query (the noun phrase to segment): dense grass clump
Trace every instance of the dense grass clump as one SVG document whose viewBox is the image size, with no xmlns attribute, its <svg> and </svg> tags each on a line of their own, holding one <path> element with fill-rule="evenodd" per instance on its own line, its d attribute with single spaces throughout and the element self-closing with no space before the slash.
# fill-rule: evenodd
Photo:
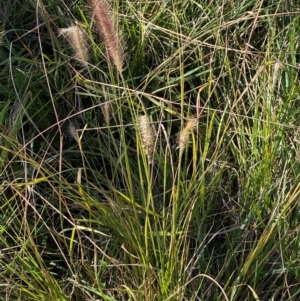
<svg viewBox="0 0 300 301">
<path fill-rule="evenodd" d="M 146 300 L 170 301 L 185 300 L 296 300 L 300 299 L 299 250 L 300 147 L 299 112 L 299 35 L 300 30 L 299 5 L 294 1 L 203 1 L 134 1 L 130 0 L 50 1 L 0 1 L 0 248 L 0 300 L 105 300 L 109 301 Z"/>
</svg>

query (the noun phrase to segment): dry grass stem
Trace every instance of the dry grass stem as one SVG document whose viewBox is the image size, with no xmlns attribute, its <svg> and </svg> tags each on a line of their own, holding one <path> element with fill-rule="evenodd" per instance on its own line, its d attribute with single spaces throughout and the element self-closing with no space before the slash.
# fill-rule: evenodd
<svg viewBox="0 0 300 301">
<path fill-rule="evenodd" d="M 139 128 L 142 140 L 144 150 L 150 164 L 151 163 L 153 162 L 154 142 L 154 136 L 155 138 L 154 132 L 150 123 L 145 115 L 143 116 L 139 116 L 138 121 L 139 119 Z"/>
<path fill-rule="evenodd" d="M 95 20 L 95 24 L 101 35 L 104 41 L 109 56 L 115 66 L 120 73 L 122 72 L 123 60 L 124 56 L 123 49 L 121 44 L 120 37 L 113 23 L 110 10 L 107 3 L 103 0 L 91 0 L 91 5 L 94 15 Z"/>
<path fill-rule="evenodd" d="M 60 29 L 60 35 L 64 36 L 66 38 L 70 45 L 74 53 L 74 58 L 80 62 L 83 66 L 87 66 L 88 62 L 88 48 L 87 37 L 84 31 L 80 27 L 76 25 L 72 25 L 71 27 L 65 28 Z"/>
<path fill-rule="evenodd" d="M 189 139 L 189 135 L 191 131 L 192 131 L 196 128 L 197 122 L 197 118 L 194 118 L 190 119 L 184 129 L 180 132 L 179 137 L 179 142 L 178 140 L 180 152 L 184 152 L 183 151 L 187 145 Z"/>
</svg>

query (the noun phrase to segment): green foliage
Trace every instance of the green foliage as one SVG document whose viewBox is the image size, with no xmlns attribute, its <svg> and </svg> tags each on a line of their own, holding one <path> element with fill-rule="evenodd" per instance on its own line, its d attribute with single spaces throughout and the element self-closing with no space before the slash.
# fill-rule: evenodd
<svg viewBox="0 0 300 301">
<path fill-rule="evenodd" d="M 3 300 L 219 300 L 298 300 L 300 295 L 299 278 L 299 156 L 298 64 L 299 56 L 298 34 L 300 29 L 299 8 L 293 1 L 130 1 L 111 1 L 112 19 L 124 49 L 124 69 L 121 74 L 111 58 L 113 49 L 106 50 L 109 44 L 96 28 L 93 13 L 85 1 L 0 1 L 0 254 L 0 289 Z M 60 29 L 75 25 L 83 31 L 88 47 L 88 62 L 80 62 L 71 43 L 60 34 Z"/>
</svg>

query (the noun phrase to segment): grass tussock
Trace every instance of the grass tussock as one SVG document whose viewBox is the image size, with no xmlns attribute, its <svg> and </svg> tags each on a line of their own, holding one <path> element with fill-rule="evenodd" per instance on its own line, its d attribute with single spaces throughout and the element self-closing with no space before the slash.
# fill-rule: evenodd
<svg viewBox="0 0 300 301">
<path fill-rule="evenodd" d="M 177 301 L 181 300 L 234 301 L 295 301 L 300 300 L 299 267 L 300 154 L 299 105 L 299 6 L 296 1 L 222 1 L 191 1 L 171 0 L 141 1 L 127 0 L 110 2 L 90 0 L 88 10 L 84 1 L 55 0 L 23 1 L 8 1 L 0 0 L 1 29 L 0 70 L 0 299 L 14 301 L 75 301 L 79 300 L 136 301 Z M 61 28 L 60 33 L 70 44 L 76 64 L 65 64 L 64 39 L 58 37 L 55 28 Z M 101 49 L 93 40 L 97 31 L 106 45 L 110 64 L 103 60 Z M 123 33 L 127 51 L 124 56 L 119 32 Z M 119 16 L 118 32 L 113 21 L 114 16 Z M 80 24 L 65 29 L 65 24 Z"/>
</svg>

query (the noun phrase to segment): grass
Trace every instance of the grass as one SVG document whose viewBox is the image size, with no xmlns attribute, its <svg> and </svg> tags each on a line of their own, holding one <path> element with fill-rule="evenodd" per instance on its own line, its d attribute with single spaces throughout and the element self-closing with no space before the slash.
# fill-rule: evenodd
<svg viewBox="0 0 300 301">
<path fill-rule="evenodd" d="M 100 2 L 27 0 L 22 2 L 0 0 L 0 130 L 0 248 L 0 300 L 133 300 L 231 300 L 298 300 L 300 295 L 299 254 L 299 125 L 299 84 L 298 73 L 300 20 L 298 15 L 299 7 L 292 1 L 179 1 L 124 1 Z M 72 42 L 74 30 L 77 43 Z"/>
</svg>

